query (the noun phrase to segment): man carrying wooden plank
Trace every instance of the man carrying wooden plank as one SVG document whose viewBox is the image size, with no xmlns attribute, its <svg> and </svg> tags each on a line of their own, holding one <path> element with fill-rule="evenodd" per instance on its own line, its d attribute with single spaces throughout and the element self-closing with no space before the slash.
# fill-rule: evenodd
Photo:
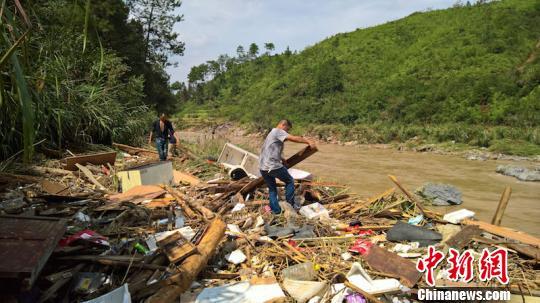
<svg viewBox="0 0 540 303">
<path fill-rule="evenodd" d="M 289 141 L 306 144 L 315 149 L 315 143 L 303 137 L 290 135 L 288 132 L 292 127 L 292 123 L 288 120 L 281 120 L 276 127 L 270 131 L 265 140 L 260 153 L 259 166 L 260 172 L 269 190 L 270 207 L 273 213 L 278 214 L 282 211 L 278 201 L 276 178 L 285 183 L 285 189 L 286 201 L 292 205 L 296 210 L 301 206 L 295 204 L 294 197 L 295 190 L 293 177 L 289 173 L 286 167 L 286 161 L 282 156 L 284 141 Z"/>
</svg>

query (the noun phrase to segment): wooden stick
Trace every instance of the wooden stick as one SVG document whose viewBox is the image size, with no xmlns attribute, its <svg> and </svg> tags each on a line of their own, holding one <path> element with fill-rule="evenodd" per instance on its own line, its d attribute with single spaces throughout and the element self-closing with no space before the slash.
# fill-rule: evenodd
<svg viewBox="0 0 540 303">
<path fill-rule="evenodd" d="M 503 192 L 498 205 L 497 209 L 491 222 L 491 224 L 498 226 L 502 225 L 501 224 L 502 218 L 509 201 L 512 192 L 511 187 L 507 186 Z"/>
<path fill-rule="evenodd" d="M 540 247 L 540 239 L 529 234 L 519 231 L 505 227 L 498 226 L 490 224 L 486 222 L 480 221 L 475 221 L 468 219 L 462 220 L 462 224 L 469 225 L 477 225 L 483 230 L 489 233 L 506 238 L 515 240 L 523 243 L 532 245 L 537 248 Z"/>
<path fill-rule="evenodd" d="M 186 202 L 181 195 L 178 195 L 178 192 L 169 187 L 164 188 L 174 197 L 184 212 L 187 217 L 191 219 L 197 218 L 198 216 L 189 206 Z"/>
<path fill-rule="evenodd" d="M 434 219 L 433 218 L 435 217 L 431 214 L 427 213 L 419 201 L 406 189 L 402 186 L 395 176 L 391 175 L 389 175 L 390 180 L 395 183 L 400 189 L 419 209 L 424 216 L 425 217 Z"/>
<path fill-rule="evenodd" d="M 287 167 L 290 168 L 306 159 L 307 158 L 317 152 L 317 148 L 312 148 L 308 146 L 303 149 L 292 156 L 286 160 Z M 256 189 L 264 184 L 264 178 L 260 177 L 254 180 L 253 180 L 243 187 L 240 191 L 241 194 L 246 194 Z"/>
<path fill-rule="evenodd" d="M 395 188 L 393 187 L 378 195 L 371 198 L 366 202 L 354 207 L 347 213 L 352 214 L 353 214 L 359 211 L 360 209 L 365 208 L 374 203 L 394 193 L 395 192 Z"/>
</svg>

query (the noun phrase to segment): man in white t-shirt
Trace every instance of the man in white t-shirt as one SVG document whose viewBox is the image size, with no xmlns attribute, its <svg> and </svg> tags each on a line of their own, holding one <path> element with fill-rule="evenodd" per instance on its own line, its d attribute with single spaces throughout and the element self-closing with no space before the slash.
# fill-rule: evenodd
<svg viewBox="0 0 540 303">
<path fill-rule="evenodd" d="M 273 213 L 277 214 L 281 213 L 281 208 L 278 201 L 276 178 L 285 183 L 285 193 L 287 202 L 291 204 L 296 209 L 300 207 L 295 205 L 294 196 L 295 189 L 293 177 L 287 171 L 285 160 L 282 156 L 284 141 L 289 141 L 306 144 L 315 148 L 315 143 L 303 137 L 290 135 L 288 132 L 292 127 L 292 123 L 288 120 L 281 120 L 275 128 L 273 128 L 267 136 L 261 150 L 259 162 L 259 167 L 261 174 L 265 181 L 269 189 L 269 193 L 270 207 Z"/>
</svg>

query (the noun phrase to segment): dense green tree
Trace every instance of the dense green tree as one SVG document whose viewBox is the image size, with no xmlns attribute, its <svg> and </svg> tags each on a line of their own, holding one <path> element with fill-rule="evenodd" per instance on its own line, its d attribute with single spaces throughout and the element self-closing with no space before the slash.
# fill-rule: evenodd
<svg viewBox="0 0 540 303">
<path fill-rule="evenodd" d="M 251 43 L 250 45 L 248 54 L 251 59 L 252 59 L 256 58 L 259 52 L 259 48 L 257 44 L 255 43 Z"/>
<path fill-rule="evenodd" d="M 143 25 L 144 41 L 144 61 L 160 64 L 162 66 L 166 66 L 171 64 L 169 58 L 174 55 L 179 56 L 183 55 L 185 46 L 184 42 L 180 41 L 178 33 L 174 31 L 174 25 L 183 20 L 183 15 L 178 13 L 178 9 L 182 3 L 180 0 L 126 0 L 132 16 Z"/>
<path fill-rule="evenodd" d="M 191 100 L 212 108 L 214 112 L 230 119 L 248 123 L 260 122 L 265 112 L 268 121 L 285 115 L 303 125 L 343 123 L 350 127 L 355 125 L 385 123 L 396 127 L 407 126 L 439 125 L 454 123 L 462 127 L 462 133 L 453 129 L 450 136 L 434 136 L 440 139 L 456 138 L 462 142 L 476 136 L 481 137 L 477 131 L 479 127 L 531 127 L 532 131 L 511 131 L 516 138 L 540 142 L 538 134 L 538 87 L 540 83 L 540 54 L 537 45 L 540 34 L 540 5 L 532 1 L 504 0 L 480 4 L 469 7 L 460 5 L 454 8 L 415 13 L 405 18 L 374 27 L 336 35 L 294 54 L 288 47 L 281 55 L 266 56 L 253 60 L 245 60 L 243 49 L 236 58 L 230 60 L 225 71 L 208 78 L 197 87 L 197 94 L 190 92 Z M 475 144 L 486 145 L 486 139 L 478 139 Z"/>
<path fill-rule="evenodd" d="M 268 55 L 272 53 L 271 52 L 275 50 L 275 47 L 273 43 L 271 42 L 267 42 L 269 43 L 265 43 L 264 46 L 266 50 L 266 54 Z"/>
</svg>

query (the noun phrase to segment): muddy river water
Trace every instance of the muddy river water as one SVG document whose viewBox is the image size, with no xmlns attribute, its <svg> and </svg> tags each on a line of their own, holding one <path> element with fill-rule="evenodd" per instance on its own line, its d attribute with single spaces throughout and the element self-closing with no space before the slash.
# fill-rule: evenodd
<svg viewBox="0 0 540 303">
<path fill-rule="evenodd" d="M 459 156 L 396 150 L 392 148 L 387 148 L 364 146 L 343 146 L 335 144 L 318 144 L 319 151 L 297 166 L 298 168 L 309 171 L 317 178 L 347 185 L 351 191 L 364 198 L 378 194 L 395 185 L 388 178 L 389 174 L 395 175 L 405 187 L 412 191 L 426 182 L 437 182 L 450 184 L 459 188 L 463 195 L 463 205 L 434 207 L 438 212 L 445 213 L 464 208 L 474 211 L 478 219 L 490 222 L 504 188 L 508 185 L 512 188 L 512 194 L 501 225 L 518 229 L 540 237 L 540 182 L 524 182 L 511 177 L 498 174 L 494 171 L 497 165 L 502 164 L 531 165 L 531 162 L 502 160 L 472 161 Z M 256 147 L 260 139 L 230 136 L 226 138 L 233 143 L 239 143 Z M 285 147 L 285 154 L 290 155 L 302 148 L 301 144 L 286 142 Z M 181 133 L 183 139 L 200 141 L 207 137 L 196 133 Z"/>
</svg>

